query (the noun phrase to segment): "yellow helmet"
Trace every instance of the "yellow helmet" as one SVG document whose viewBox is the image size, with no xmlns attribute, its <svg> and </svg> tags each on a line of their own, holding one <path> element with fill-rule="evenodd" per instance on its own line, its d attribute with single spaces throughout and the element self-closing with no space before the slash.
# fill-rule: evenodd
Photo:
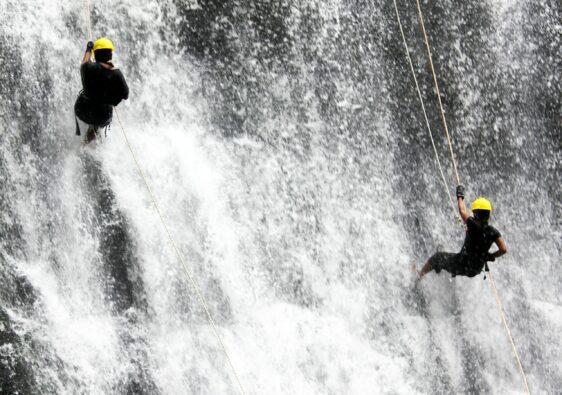
<svg viewBox="0 0 562 395">
<path fill-rule="evenodd" d="M 115 48 L 112 42 L 108 39 L 104 37 L 97 39 L 94 43 L 93 51 L 94 50 L 95 51 L 99 49 L 109 49 L 113 51 L 115 50 Z"/>
<path fill-rule="evenodd" d="M 492 211 L 492 206 L 491 202 L 487 199 L 483 197 L 478 198 L 472 202 L 471 209 L 473 211 L 477 210 Z"/>
</svg>

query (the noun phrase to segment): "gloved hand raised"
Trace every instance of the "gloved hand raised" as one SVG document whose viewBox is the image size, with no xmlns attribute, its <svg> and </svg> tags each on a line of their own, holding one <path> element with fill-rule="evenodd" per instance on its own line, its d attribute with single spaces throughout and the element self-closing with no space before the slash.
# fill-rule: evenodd
<svg viewBox="0 0 562 395">
<path fill-rule="evenodd" d="M 94 47 L 94 43 L 92 41 L 88 41 L 86 50 L 87 52 L 92 51 L 93 47 Z"/>
<path fill-rule="evenodd" d="M 461 198 L 464 199 L 465 195 L 465 190 L 464 186 L 460 185 L 458 185 L 456 189 L 456 194 L 457 198 Z"/>
</svg>

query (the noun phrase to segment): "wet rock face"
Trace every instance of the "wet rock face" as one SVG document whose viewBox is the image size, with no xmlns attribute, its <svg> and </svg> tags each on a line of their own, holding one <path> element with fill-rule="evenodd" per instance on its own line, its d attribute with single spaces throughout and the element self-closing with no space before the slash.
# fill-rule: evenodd
<svg viewBox="0 0 562 395">
<path fill-rule="evenodd" d="M 441 235 L 453 234 L 446 218 L 450 213 L 438 179 L 430 145 L 398 31 L 392 2 L 357 1 L 175 0 L 179 16 L 157 26 L 174 49 L 177 38 L 200 77 L 197 101 L 206 119 L 201 120 L 231 161 L 223 176 L 237 185 L 226 194 L 241 235 L 240 256 L 249 283 L 232 286 L 251 289 L 255 278 L 274 302 L 294 306 L 305 316 L 320 319 L 339 310 L 332 309 L 334 285 L 367 294 L 370 316 L 352 321 L 368 328 L 368 341 L 383 350 L 391 343 L 391 354 L 405 355 L 412 364 L 403 377 L 415 371 L 419 392 L 453 392 L 486 393 L 499 382 L 514 389 L 519 380 L 509 351 L 500 356 L 502 329 L 491 325 L 492 341 L 466 329 L 469 323 L 481 329 L 491 316 L 462 312 L 467 305 L 461 292 L 429 296 L 420 291 L 412 294 L 396 280 L 399 263 L 385 258 L 405 244 L 407 259 L 424 259 L 433 253 Z M 41 38 L 46 25 L 29 26 L 29 46 L 23 49 L 0 23 L 0 71 L 0 110 L 0 393 L 57 393 L 63 390 L 158 394 L 162 367 L 152 357 L 159 352 L 176 351 L 173 340 L 152 330 L 156 322 L 147 299 L 143 274 L 135 235 L 147 230 L 124 214 L 127 197 L 116 196 L 100 162 L 75 159 L 77 147 L 59 143 L 74 133 L 71 114 L 77 70 L 63 71 L 61 59 L 69 63 L 84 35 L 83 14 L 70 0 L 62 2 L 59 27 L 69 23 L 66 59 L 50 57 Z M 549 241 L 561 206 L 552 200 L 559 191 L 559 135 L 560 82 L 557 1 L 551 0 L 522 5 L 512 16 L 520 18 L 502 28 L 488 2 L 422 1 L 445 106 L 463 176 L 475 191 L 498 194 L 502 232 L 505 228 L 518 258 L 534 247 L 530 259 L 513 259 L 514 265 L 538 267 L 534 283 L 525 283 L 525 275 L 504 279 L 510 307 L 514 329 L 531 373 L 547 392 L 555 392 L 561 375 L 556 354 L 559 338 L 555 336 L 547 313 L 537 313 L 525 291 L 547 301 L 541 285 L 559 277 L 556 253 L 559 241 Z M 69 245 L 53 236 L 64 233 L 62 203 L 75 197 L 73 187 L 56 181 L 65 177 L 66 166 L 83 168 L 85 182 L 80 188 L 81 207 L 91 208 L 80 229 L 76 237 L 95 239 L 93 268 L 96 293 L 90 309 L 106 311 L 118 339 L 114 358 L 104 366 L 73 366 L 75 354 L 59 356 L 56 341 L 67 342 L 50 332 L 49 324 L 60 319 L 41 310 L 42 296 L 17 269 L 13 261 L 31 262 L 38 254 L 54 272 L 52 282 L 62 282 L 50 307 L 63 308 L 76 272 L 60 276 L 56 269 L 77 264 L 67 258 Z M 155 29 L 139 7 L 128 11 L 124 0 L 112 14 L 101 3 L 92 7 L 93 22 L 120 35 L 135 91 L 151 102 L 151 93 L 143 91 L 138 74 L 159 85 L 185 78 L 181 73 L 166 76 L 158 64 L 168 54 L 158 52 L 159 42 L 145 41 Z M 414 3 L 398 1 L 422 90 L 443 160 L 448 158 Z M 358 380 L 355 359 L 372 351 L 366 346 L 335 374 L 316 367 L 331 365 L 342 344 L 317 337 L 318 348 L 331 347 L 329 359 L 311 354 L 309 375 L 301 380 L 319 392 L 345 393 L 350 387 L 329 387 L 333 382 Z M 199 362 L 210 358 L 223 375 L 222 359 L 210 351 L 215 339 L 200 338 L 175 367 L 194 392 L 206 392 L 213 369 Z M 222 277 L 213 272 L 198 276 L 220 327 L 247 320 L 231 302 Z M 184 296 L 165 310 L 170 323 L 194 323 L 186 337 L 208 328 L 196 299 Z M 428 348 L 414 355 L 409 344 L 401 345 L 405 318 L 416 317 L 413 329 L 427 328 Z M 175 288 L 180 296 L 192 294 L 183 278 L 172 278 L 160 289 Z M 199 247 L 193 242 L 195 262 L 203 262 L 216 251 Z M 287 384 L 299 380 L 275 369 L 263 372 Z M 305 336 L 313 323 L 288 316 Z M 25 228 L 28 201 L 40 208 Z M 242 354 L 254 342 L 247 333 L 240 337 Z M 128 104 L 131 118 L 140 116 L 133 97 Z M 442 316 L 431 311 L 436 301 L 445 304 Z M 437 318 L 447 329 L 447 340 L 434 324 Z M 168 7 L 169 2 L 147 1 L 155 9 Z M 136 174 L 124 160 L 120 174 Z M 385 220 L 400 230 L 395 238 L 387 229 Z M 205 227 L 192 224 L 193 233 L 205 234 Z M 262 349 L 279 351 L 273 339 Z M 37 7 L 34 1 L 18 1 L 27 8 Z M 174 189 L 182 201 L 190 192 Z M 90 351 L 80 350 L 79 359 L 91 357 Z M 84 290 L 70 289 L 79 301 Z M 47 258 L 42 254 L 44 245 L 53 250 Z M 262 328 L 267 331 L 278 323 L 268 321 Z M 173 153 L 163 166 L 174 166 Z M 538 201 L 536 195 L 544 192 L 548 199 Z M 294 348 L 309 349 L 305 340 Z M 146 147 L 139 132 L 138 148 Z M 170 119 L 148 120 L 159 124 Z M 456 248 L 454 239 L 446 247 Z"/>
<path fill-rule="evenodd" d="M 305 168 L 315 145 L 324 144 L 323 160 L 331 163 L 340 159 L 330 154 L 345 145 L 350 161 L 348 178 L 359 175 L 366 185 L 377 176 L 376 147 L 387 147 L 397 173 L 392 199 L 399 200 L 406 209 L 396 215 L 416 259 L 423 260 L 432 254 L 440 241 L 435 234 L 449 232 L 449 225 L 435 231 L 435 216 L 448 218 L 451 214 L 443 189 L 400 36 L 392 2 L 345 1 L 337 11 L 330 10 L 328 2 L 226 2 L 199 1 L 199 7 L 182 7 L 183 2 L 177 3 L 183 18 L 180 23 L 181 39 L 188 54 L 202 65 L 202 93 L 209 106 L 209 118 L 217 133 L 229 138 L 245 135 L 264 143 L 280 156 L 281 167 L 296 162 Z M 559 192 L 559 119 L 561 75 L 559 71 L 560 35 L 555 35 L 560 7 L 553 0 L 510 8 L 498 21 L 497 9 L 486 2 L 428 1 L 421 3 L 445 110 L 463 182 L 467 184 L 472 198 L 481 193 L 493 198 L 499 208 L 500 227 L 526 244 L 542 243 L 540 234 L 551 234 L 550 222 L 559 216 L 560 206 L 549 199 Z M 451 190 L 455 184 L 415 3 L 399 1 L 398 5 L 437 146 Z M 458 316 L 453 325 L 459 336 L 465 392 L 486 392 L 492 386 L 481 373 L 490 367 L 478 345 L 463 336 L 463 320 Z M 302 305 L 318 304 L 297 267 L 288 267 L 285 274 L 278 266 L 271 269 L 279 295 Z M 283 248 L 271 248 L 276 241 L 267 240 L 267 223 L 275 216 L 267 211 L 260 234 L 270 259 L 286 262 L 283 252 L 296 250 L 289 237 L 282 237 Z M 285 172 L 287 185 L 297 179 L 297 193 L 275 196 L 296 212 L 305 198 L 308 178 Z M 515 235 L 517 228 L 540 227 L 530 238 Z M 379 123 L 390 125 L 386 136 L 376 133 Z M 433 388 L 454 391 L 447 379 Z M 313 120 L 322 126 L 311 132 L 306 125 Z M 531 200 L 539 209 L 520 210 Z M 314 212 L 315 206 L 302 208 L 304 213 Z M 462 310 L 459 298 L 450 303 Z M 451 251 L 461 242 L 450 240 Z M 317 232 L 324 230 L 321 214 Z M 292 226 L 297 230 L 303 223 L 302 218 Z M 553 383 L 560 375 L 548 373 Z M 525 293 L 515 291 L 517 297 L 525 299 Z M 342 207 L 350 202 L 339 196 Z M 548 248 L 556 248 L 560 242 L 554 241 Z M 537 190 L 546 192 L 537 199 Z M 299 234 L 304 240 L 310 231 Z M 311 165 L 310 174 L 317 174 Z M 551 361 L 545 369 L 552 369 Z"/>
<path fill-rule="evenodd" d="M 9 317 L 6 311 L 0 307 L 0 393 L 7 394 L 26 394 L 31 393 L 35 383 L 32 373 L 25 359 L 21 354 L 21 345 L 19 337 L 14 331 Z"/>
<path fill-rule="evenodd" d="M 8 310 L 12 310 L 25 317 L 33 317 L 35 312 L 35 304 L 37 300 L 36 292 L 26 277 L 17 272 L 11 261 L 6 258 L 11 251 L 13 256 L 22 256 L 22 243 L 13 243 L 18 240 L 17 234 L 12 234 L 11 237 L 4 237 L 2 241 L 2 250 L 0 254 L 0 303 L 0 394 L 23 394 L 32 393 L 36 383 L 31 361 L 26 355 L 30 344 L 30 338 L 22 338 L 15 328 L 16 324 L 11 320 Z"/>
<path fill-rule="evenodd" d="M 114 308 L 117 313 L 124 313 L 128 308 L 140 307 L 135 302 L 135 285 L 131 277 L 138 267 L 138 263 L 135 256 L 135 246 L 130 236 L 127 221 L 117 207 L 114 195 L 106 178 L 103 173 L 101 164 L 86 154 L 83 159 L 85 178 L 94 207 L 94 214 L 95 228 L 99 235 L 100 240 L 99 251 L 102 257 L 104 272 L 105 294 L 106 301 Z M 142 296 L 142 285 L 138 284 L 138 291 Z"/>
<path fill-rule="evenodd" d="M 421 174 L 410 164 L 425 159 L 429 142 L 400 39 L 392 5 L 360 1 L 347 3 L 335 11 L 328 4 L 314 2 L 304 5 L 299 2 L 202 1 L 194 3 L 176 2 L 181 17 L 177 23 L 182 42 L 187 52 L 203 63 L 203 92 L 211 107 L 209 113 L 214 124 L 225 135 L 252 134 L 255 138 L 272 141 L 276 135 L 259 128 L 271 113 L 291 115 L 305 123 L 312 110 L 319 110 L 330 137 L 344 133 L 356 136 L 358 140 L 370 139 L 368 130 L 377 117 L 369 116 L 370 112 L 378 112 L 377 103 L 391 111 L 390 121 L 407 137 L 405 143 L 401 145 L 397 161 L 415 181 Z M 560 79 L 553 56 L 561 48 L 552 23 L 541 26 L 534 18 L 526 22 L 522 31 L 513 31 L 514 36 L 523 35 L 532 43 L 534 64 L 521 66 L 514 60 L 504 68 L 496 67 L 508 50 L 497 39 L 498 27 L 494 20 L 494 10 L 482 2 L 456 4 L 449 2 L 422 4 L 443 101 L 460 160 L 475 165 L 483 183 L 492 184 L 494 179 L 488 175 L 509 168 L 508 176 L 517 174 L 523 169 L 511 153 L 521 148 L 514 141 L 532 127 L 539 137 L 527 149 L 539 150 L 535 144 L 544 144 L 555 149 L 557 130 L 555 109 L 560 103 Z M 438 137 L 442 134 L 440 119 L 415 5 L 399 2 L 399 7 L 429 113 L 430 121 Z M 541 15 L 550 22 L 556 8 L 552 1 L 541 5 L 528 5 L 525 10 L 530 15 Z M 351 106 L 345 106 L 346 89 L 357 93 Z M 544 170 L 553 163 L 542 163 L 534 153 L 530 160 Z M 291 100 L 284 102 L 274 90 L 280 87 Z M 304 101 L 302 95 L 308 91 L 314 92 L 314 100 Z M 528 56 L 530 51 L 523 46 L 521 55 Z M 528 123 L 532 119 L 541 121 L 533 126 Z M 514 117 L 513 110 L 521 112 Z"/>
</svg>

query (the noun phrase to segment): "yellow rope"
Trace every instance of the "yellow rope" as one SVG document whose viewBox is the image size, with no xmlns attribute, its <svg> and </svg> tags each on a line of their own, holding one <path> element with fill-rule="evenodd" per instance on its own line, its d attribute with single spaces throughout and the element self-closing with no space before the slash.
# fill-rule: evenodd
<svg viewBox="0 0 562 395">
<path fill-rule="evenodd" d="M 183 269 L 205 312 L 208 321 L 225 355 L 241 394 L 246 394 L 233 363 L 219 332 L 215 322 L 209 310 L 208 305 L 200 289 L 196 283 L 192 274 L 184 260 L 183 255 L 180 251 L 178 246 L 170 231 L 159 206 L 155 195 L 133 150 L 126 133 L 126 132 L 116 107 L 115 112 L 125 141 L 140 175 L 151 198 L 152 202 L 167 236 L 177 256 L 181 263 Z"/>
<path fill-rule="evenodd" d="M 123 135 L 124 139 L 139 173 L 149 194 L 157 214 L 168 238 L 179 260 L 192 288 L 195 292 L 199 301 L 205 312 L 206 317 L 219 344 L 224 354 L 241 394 L 245 395 L 246 393 L 235 367 L 219 332 L 216 324 L 211 314 L 206 301 L 199 287 L 195 281 L 192 273 L 189 269 L 177 244 L 165 220 L 162 212 L 159 206 L 155 195 L 146 177 L 130 143 L 116 107 L 115 113 Z M 87 23 L 90 40 L 92 40 L 92 34 L 90 16 L 90 7 L 89 0 L 86 0 L 87 14 Z"/>
<path fill-rule="evenodd" d="M 441 117 L 448 142 L 452 162 L 458 185 L 461 184 L 453 149 L 452 142 L 449 132 L 444 111 L 439 88 L 433 62 L 428 38 L 425 27 L 421 8 L 419 0 L 416 1 L 419 19 L 423 35 L 435 86 L 439 104 Z M 488 272 L 490 279 L 490 284 L 500 311 L 500 315 L 514 353 L 518 367 L 524 382 L 525 389 L 529 395 L 530 393 L 527 379 L 509 327 L 505 315 L 502 303 L 493 278 L 492 271 Z M 395 0 L 395 8 L 396 6 L 396 0 Z"/>
<path fill-rule="evenodd" d="M 447 185 L 447 183 L 435 143 L 428 118 L 426 110 L 412 61 L 406 40 L 398 9 L 396 0 L 393 0 L 397 19 L 406 55 L 414 81 L 427 129 L 431 142 L 435 156 L 436 162 L 440 173 L 443 186 L 449 198 L 454 216 L 458 218 L 458 215 L 452 195 Z"/>
<path fill-rule="evenodd" d="M 513 350 L 520 372 L 522 376 L 525 388 L 527 393 L 530 394 L 528 383 L 521 361 L 518 353 L 506 319 L 504 311 L 493 277 L 491 270 L 488 274 L 493 292 L 501 314 L 501 318 L 506 330 Z"/>
<path fill-rule="evenodd" d="M 90 6 L 90 2 L 89 0 L 85 0 L 86 2 L 86 16 L 88 32 L 89 40 L 93 42 L 93 38 L 91 25 Z"/>
<path fill-rule="evenodd" d="M 424 38 L 428 56 L 429 62 L 431 69 L 436 90 L 438 100 L 440 108 L 441 117 L 448 142 L 451 158 L 453 164 L 453 168 L 456 176 L 457 182 L 457 186 L 461 184 L 456 162 L 454 155 L 452 144 L 446 120 L 445 113 L 443 107 L 438 83 L 433 63 L 432 58 L 431 52 L 426 32 L 419 0 L 416 0 L 418 11 L 419 18 Z"/>
</svg>

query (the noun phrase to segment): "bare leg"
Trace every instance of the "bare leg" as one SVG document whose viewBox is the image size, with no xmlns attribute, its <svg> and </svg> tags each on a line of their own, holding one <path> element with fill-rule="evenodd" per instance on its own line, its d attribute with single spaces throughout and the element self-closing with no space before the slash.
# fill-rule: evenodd
<svg viewBox="0 0 562 395">
<path fill-rule="evenodd" d="M 418 273 L 420 277 L 421 278 L 431 271 L 432 270 L 434 270 L 428 260 L 422 268 Z"/>
<path fill-rule="evenodd" d="M 86 143 L 88 143 L 92 141 L 96 138 L 96 131 L 95 127 L 91 126 L 89 126 L 86 136 Z"/>
<path fill-rule="evenodd" d="M 418 275 L 420 280 L 423 277 L 433 269 L 430 264 L 428 260 L 424 265 L 421 270 L 417 270 L 414 264 L 412 268 Z"/>
</svg>

